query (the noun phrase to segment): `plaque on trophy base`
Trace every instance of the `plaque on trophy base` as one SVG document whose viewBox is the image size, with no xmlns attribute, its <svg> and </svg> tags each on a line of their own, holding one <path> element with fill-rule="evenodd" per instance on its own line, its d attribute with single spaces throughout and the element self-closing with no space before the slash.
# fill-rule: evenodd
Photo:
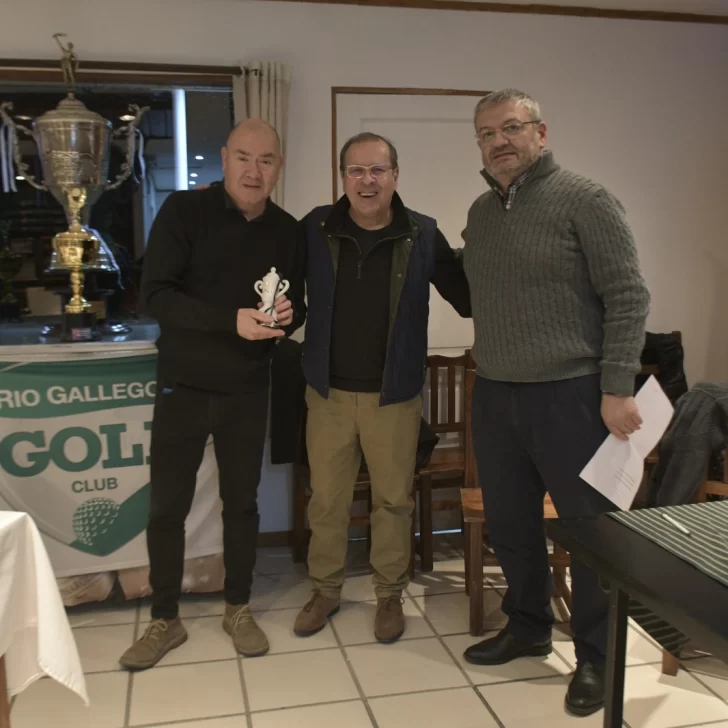
<svg viewBox="0 0 728 728">
<path fill-rule="evenodd" d="M 97 341 L 102 338 L 97 326 L 96 315 L 93 311 L 79 313 L 70 313 L 66 312 L 62 313 L 61 326 L 60 341 L 69 343 Z"/>
</svg>

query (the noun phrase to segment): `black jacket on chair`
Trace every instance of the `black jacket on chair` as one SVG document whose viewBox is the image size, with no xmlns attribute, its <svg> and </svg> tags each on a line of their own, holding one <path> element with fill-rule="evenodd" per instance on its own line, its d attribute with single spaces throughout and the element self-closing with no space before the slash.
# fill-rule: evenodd
<svg viewBox="0 0 728 728">
<path fill-rule="evenodd" d="M 693 500 L 701 484 L 708 474 L 711 458 L 728 445 L 728 383 L 700 382 L 678 400 L 672 421 L 659 446 L 659 458 L 648 485 L 647 506 L 663 506 L 689 503 Z"/>
<path fill-rule="evenodd" d="M 674 333 L 655 333 L 647 332 L 645 343 L 641 356 L 641 365 L 658 365 L 659 372 L 656 378 L 669 399 L 674 405 L 680 397 L 689 390 L 684 371 L 684 350 L 678 335 Z M 648 377 L 644 375 L 638 375 L 636 379 L 636 388 L 639 389 Z"/>
</svg>

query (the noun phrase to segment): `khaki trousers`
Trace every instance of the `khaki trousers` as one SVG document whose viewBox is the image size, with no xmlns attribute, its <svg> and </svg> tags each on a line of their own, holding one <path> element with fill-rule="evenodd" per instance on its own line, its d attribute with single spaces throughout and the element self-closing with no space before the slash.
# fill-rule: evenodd
<svg viewBox="0 0 728 728">
<path fill-rule="evenodd" d="M 312 534 L 308 556 L 308 569 L 314 588 L 326 596 L 337 598 L 344 583 L 349 522 L 355 484 L 363 452 L 371 479 L 372 501 L 371 526 L 371 560 L 375 593 L 378 598 L 399 595 L 408 583 L 407 572 L 411 548 L 411 520 L 414 507 L 412 488 L 423 397 L 418 396 L 407 402 L 380 407 L 378 393 L 358 393 L 331 389 L 326 400 L 309 386 L 306 393 L 308 415 L 306 434 L 312 493 L 308 508 L 309 521 Z"/>
</svg>

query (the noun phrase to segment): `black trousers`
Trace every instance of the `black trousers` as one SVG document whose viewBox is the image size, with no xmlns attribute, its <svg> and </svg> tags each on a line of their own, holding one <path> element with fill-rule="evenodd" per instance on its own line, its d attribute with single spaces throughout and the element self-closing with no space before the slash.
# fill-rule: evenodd
<svg viewBox="0 0 728 728">
<path fill-rule="evenodd" d="M 601 398 L 599 374 L 567 380 L 541 383 L 507 383 L 477 378 L 474 389 L 472 407 L 472 434 L 488 529 L 492 546 L 501 565 L 508 585 L 502 608 L 509 619 L 507 628 L 517 639 L 539 641 L 549 638 L 554 620 L 551 604 L 552 583 L 543 524 L 543 500 L 547 490 L 561 518 L 590 517 L 616 508 L 613 504 L 580 478 L 579 474 L 609 433 L 600 415 Z M 596 574 L 578 561 L 572 561 L 572 626 L 577 660 L 601 663 L 605 660 L 607 635 L 608 596 L 600 587 Z"/>
<path fill-rule="evenodd" d="M 196 487 L 196 479 L 209 435 L 213 436 L 213 445 L 218 467 L 222 510 L 226 601 L 231 604 L 246 604 L 249 600 L 255 562 L 259 519 L 257 500 L 268 417 L 268 388 L 253 392 L 227 394 L 198 390 L 177 385 L 165 387 L 160 381 L 157 386 L 151 437 L 151 504 L 147 535 L 150 569 L 150 582 L 153 592 L 152 617 L 171 619 L 177 615 L 184 568 L 185 521 L 190 511 Z"/>
</svg>

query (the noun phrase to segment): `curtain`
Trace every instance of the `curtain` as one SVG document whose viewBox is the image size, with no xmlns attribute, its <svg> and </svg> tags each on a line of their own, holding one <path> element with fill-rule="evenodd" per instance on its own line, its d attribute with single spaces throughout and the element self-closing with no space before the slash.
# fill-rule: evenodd
<svg viewBox="0 0 728 728">
<path fill-rule="evenodd" d="M 250 118 L 260 118 L 271 124 L 277 131 L 281 139 L 283 157 L 287 157 L 288 108 L 292 71 L 289 65 L 278 62 L 254 61 L 241 68 L 241 75 L 233 77 L 233 99 L 235 123 Z M 282 208 L 284 203 L 284 171 L 282 171 L 278 183 L 272 192 L 271 199 Z"/>
</svg>

